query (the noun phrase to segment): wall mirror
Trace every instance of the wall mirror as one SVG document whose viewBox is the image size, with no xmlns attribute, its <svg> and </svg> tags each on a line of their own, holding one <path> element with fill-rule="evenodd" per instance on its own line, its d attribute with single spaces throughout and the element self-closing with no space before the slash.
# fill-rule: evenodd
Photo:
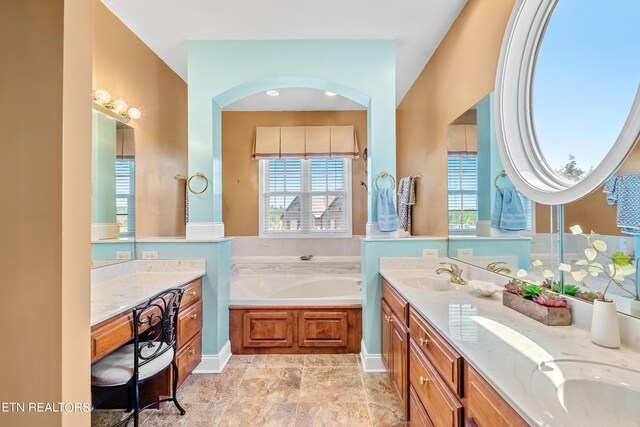
<svg viewBox="0 0 640 427">
<path fill-rule="evenodd" d="M 623 0 L 607 2 L 572 0 L 517 0 L 505 35 L 496 82 L 496 129 L 499 153 L 508 176 L 523 194 L 534 201 L 551 205 L 570 203 L 594 191 L 622 162 L 640 136 L 640 57 L 636 54 L 640 41 L 640 29 L 636 23 L 640 14 L 640 3 Z"/>
<path fill-rule="evenodd" d="M 92 117 L 92 263 L 94 268 L 134 259 L 135 255 L 135 145 L 133 128 L 117 121 L 100 112 L 94 110 Z"/>
</svg>

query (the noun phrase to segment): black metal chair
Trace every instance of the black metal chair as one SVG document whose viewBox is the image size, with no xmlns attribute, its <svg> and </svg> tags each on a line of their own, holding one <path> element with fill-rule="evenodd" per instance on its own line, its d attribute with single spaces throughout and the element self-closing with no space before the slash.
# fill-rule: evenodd
<svg viewBox="0 0 640 427">
<path fill-rule="evenodd" d="M 178 315 L 183 289 L 175 288 L 161 292 L 152 297 L 146 302 L 133 309 L 133 322 L 134 336 L 133 343 L 124 346 L 92 365 L 92 387 L 111 387 L 126 386 L 129 392 L 129 406 L 126 412 L 133 411 L 130 415 L 113 426 L 127 425 L 133 418 L 135 427 L 139 426 L 139 413 L 150 406 L 165 402 L 172 401 L 182 416 L 186 412 L 176 399 L 178 369 L 174 359 L 177 335 Z M 173 369 L 172 396 L 149 403 L 141 407 L 139 389 L 140 384 L 161 374 L 170 364 Z"/>
</svg>

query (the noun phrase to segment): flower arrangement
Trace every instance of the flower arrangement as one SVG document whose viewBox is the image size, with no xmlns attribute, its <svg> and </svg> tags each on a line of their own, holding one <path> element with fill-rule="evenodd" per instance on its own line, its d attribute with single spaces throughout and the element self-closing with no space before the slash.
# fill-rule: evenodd
<svg viewBox="0 0 640 427">
<path fill-rule="evenodd" d="M 597 234 L 592 231 L 588 234 L 584 233 L 578 224 L 570 228 L 573 235 L 585 238 L 587 242 L 587 247 L 584 251 L 585 258 L 578 260 L 572 265 L 564 263 L 559 264 L 559 270 L 571 274 L 572 278 L 583 287 L 572 285 L 564 285 L 564 294 L 591 301 L 597 300 L 608 301 L 606 295 L 613 284 L 636 300 L 640 300 L 634 286 L 632 292 L 624 286 L 625 279 L 636 272 L 636 268 L 631 263 L 631 258 L 622 251 L 611 253 L 607 252 L 607 243 L 598 238 Z M 539 268 L 543 269 L 542 274 L 545 280 L 541 286 L 555 292 L 560 290 L 559 283 L 553 280 L 554 272 L 546 268 L 540 260 L 535 260 L 528 270 L 521 269 L 516 273 L 519 279 L 527 278 L 532 270 Z M 589 277 L 597 277 L 602 275 L 608 281 L 603 291 L 593 291 L 584 280 Z M 604 265 L 595 259 L 606 260 Z"/>
<path fill-rule="evenodd" d="M 540 305 L 547 307 L 567 307 L 567 299 L 550 291 L 540 285 L 532 284 L 516 279 L 514 279 L 505 285 L 505 290 L 510 293 L 517 295 L 524 299 L 530 300 Z"/>
</svg>

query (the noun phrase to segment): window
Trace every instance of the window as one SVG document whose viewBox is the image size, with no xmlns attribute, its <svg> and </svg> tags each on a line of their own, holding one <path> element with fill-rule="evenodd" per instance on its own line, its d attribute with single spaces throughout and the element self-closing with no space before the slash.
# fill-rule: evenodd
<svg viewBox="0 0 640 427">
<path fill-rule="evenodd" d="M 476 224 L 478 217 L 478 179 L 477 156 L 448 156 L 448 211 L 449 231 L 460 232 L 474 232 L 476 228 Z"/>
<path fill-rule="evenodd" d="M 448 210 L 449 232 L 475 232 L 478 218 L 478 167 L 477 156 L 448 156 Z M 534 205 L 529 199 L 521 195 L 522 200 L 526 217 L 527 231 L 532 231 Z M 490 205 L 493 207 L 493 200 Z"/>
<path fill-rule="evenodd" d="M 126 159 L 122 160 L 118 159 L 116 162 L 116 218 L 117 222 L 120 226 L 120 237 L 133 237 L 135 233 L 135 161 L 132 159 Z"/>
<path fill-rule="evenodd" d="M 270 236 L 351 236 L 351 160 L 339 158 L 305 160 L 299 159 L 284 159 L 260 160 L 260 234 Z"/>
</svg>

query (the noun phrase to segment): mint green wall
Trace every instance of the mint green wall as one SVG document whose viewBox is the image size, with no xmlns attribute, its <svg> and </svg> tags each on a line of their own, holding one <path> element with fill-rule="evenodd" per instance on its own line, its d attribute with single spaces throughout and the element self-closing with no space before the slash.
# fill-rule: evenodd
<svg viewBox="0 0 640 427">
<path fill-rule="evenodd" d="M 229 314 L 228 310 L 230 299 L 231 258 L 231 239 L 218 242 L 200 242 L 158 243 L 136 242 L 136 258 L 141 259 L 142 251 L 158 251 L 158 259 L 204 259 L 206 263 L 206 273 L 203 279 L 203 355 L 217 355 L 229 339 Z"/>
<path fill-rule="evenodd" d="M 302 87 L 333 91 L 362 105 L 368 109 L 369 190 L 373 179 L 380 171 L 387 171 L 395 175 L 395 42 L 390 40 L 300 40 L 250 41 L 195 41 L 188 41 L 189 175 L 202 171 L 213 183 L 203 195 L 189 195 L 190 222 L 222 222 L 221 147 L 221 110 L 226 106 L 247 96 L 274 88 Z M 374 200 L 375 194 L 369 192 L 368 214 L 370 223 L 376 217 Z"/>
<path fill-rule="evenodd" d="M 494 181 L 496 176 L 503 170 L 503 166 L 499 157 L 496 136 L 494 113 L 494 94 L 492 92 L 476 104 L 477 110 L 478 163 L 478 220 L 483 221 L 487 221 L 491 219 L 491 215 L 495 198 L 495 190 Z M 511 184 L 507 178 L 501 178 L 499 182 L 503 186 Z"/>
<path fill-rule="evenodd" d="M 487 238 L 475 239 L 450 239 L 448 243 L 449 251 L 449 257 L 454 258 L 458 258 L 458 249 L 472 249 L 474 256 L 516 256 L 518 259 L 518 264 L 519 268 L 529 269 L 531 262 L 531 239 L 507 239 L 502 237 L 494 239 Z"/>
<path fill-rule="evenodd" d="M 411 257 L 422 256 L 422 249 L 438 249 L 439 256 L 447 256 L 447 239 L 431 240 L 406 239 L 402 240 L 369 240 L 362 238 L 361 243 L 362 312 L 363 332 L 363 338 L 368 354 L 381 354 L 381 331 L 380 327 L 381 321 L 380 303 L 381 297 L 381 277 L 379 273 L 379 257 Z"/>
<path fill-rule="evenodd" d="M 92 223 L 112 224 L 116 223 L 116 187 L 115 164 L 117 151 L 116 134 L 116 122 L 113 120 L 98 112 L 94 111 L 92 123 L 92 200 L 93 204 L 92 213 Z"/>
<path fill-rule="evenodd" d="M 135 242 L 129 241 L 105 241 L 101 242 L 92 242 L 92 260 L 112 260 L 116 259 L 116 251 L 127 251 L 131 252 L 131 256 L 135 258 Z"/>
</svg>

